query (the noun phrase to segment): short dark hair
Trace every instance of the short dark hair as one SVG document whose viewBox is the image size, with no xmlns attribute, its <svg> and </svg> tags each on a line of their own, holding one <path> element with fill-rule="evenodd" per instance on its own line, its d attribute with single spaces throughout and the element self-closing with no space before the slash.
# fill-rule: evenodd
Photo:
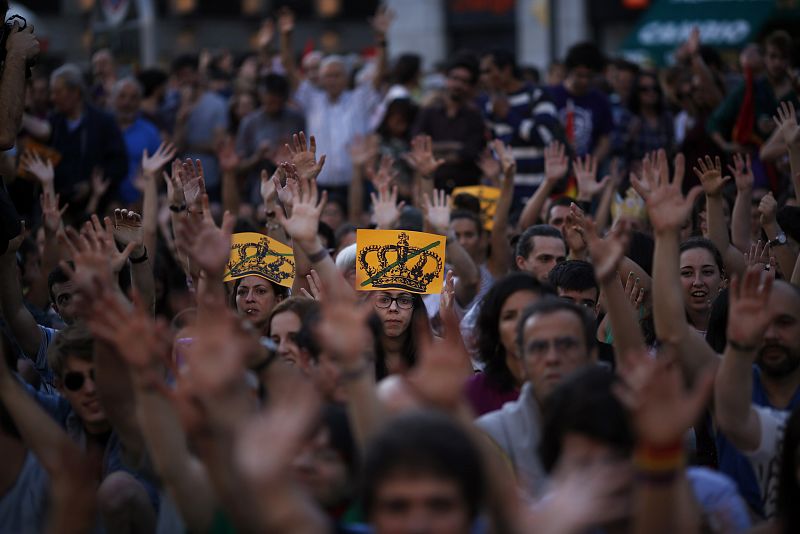
<svg viewBox="0 0 800 534">
<path fill-rule="evenodd" d="M 472 221 L 476 227 L 477 234 L 480 235 L 483 233 L 483 224 L 479 215 L 471 211 L 465 210 L 456 210 L 451 213 L 450 220 L 452 222 L 459 219 L 466 219 Z"/>
<path fill-rule="evenodd" d="M 546 472 L 552 472 L 561 455 L 564 439 L 569 434 L 577 434 L 586 436 L 609 446 L 626 457 L 631 454 L 635 441 L 634 433 L 626 410 L 612 390 L 618 379 L 614 373 L 601 366 L 591 366 L 577 371 L 555 389 L 543 403 L 542 437 L 538 449 L 540 459 Z"/>
<path fill-rule="evenodd" d="M 444 414 L 430 411 L 418 411 L 403 414 L 391 420 L 373 439 L 367 448 L 364 461 L 361 494 L 365 514 L 369 519 L 374 512 L 375 498 L 382 483 L 395 474 L 406 473 L 428 475 L 454 482 L 458 487 L 469 511 L 471 519 L 476 519 L 485 497 L 486 483 L 482 458 L 478 448 L 466 431 Z"/>
<path fill-rule="evenodd" d="M 421 58 L 418 54 L 410 53 L 406 53 L 399 56 L 395 62 L 392 71 L 392 79 L 395 84 L 406 84 L 411 82 L 419 75 L 421 67 Z"/>
<path fill-rule="evenodd" d="M 66 272 L 62 269 L 60 265 L 57 265 L 48 275 L 48 290 L 50 298 L 52 304 L 57 304 L 55 301 L 55 296 L 53 290 L 53 286 L 56 284 L 62 284 L 68 282 L 70 279 Z M 67 262 L 69 267 L 74 268 L 74 263 L 71 261 Z"/>
<path fill-rule="evenodd" d="M 570 197 L 564 196 L 560 196 L 551 202 L 548 208 L 545 222 L 549 224 L 550 217 L 550 213 L 553 207 L 559 206 L 563 206 L 567 207 L 572 206 L 570 205 L 576 201 Z"/>
<path fill-rule="evenodd" d="M 446 72 L 448 73 L 457 68 L 462 68 L 468 70 L 471 76 L 471 84 L 474 85 L 477 83 L 480 73 L 478 59 L 472 52 L 463 51 L 456 54 L 454 58 L 447 64 Z"/>
<path fill-rule="evenodd" d="M 534 242 L 533 238 L 538 236 L 558 238 L 563 241 L 564 239 L 560 231 L 556 228 L 550 225 L 544 224 L 539 224 L 527 228 L 521 235 L 517 243 L 516 256 L 524 258 L 528 258 L 534 249 Z"/>
<path fill-rule="evenodd" d="M 578 317 L 582 327 L 582 332 L 587 350 L 589 354 L 596 346 L 596 318 L 588 313 L 585 307 L 576 304 L 567 300 L 555 297 L 544 297 L 529 307 L 522 313 L 517 326 L 517 344 L 522 355 L 524 344 L 524 331 L 526 322 L 532 317 L 538 315 L 548 315 L 562 311 L 566 311 L 572 313 Z"/>
<path fill-rule="evenodd" d="M 510 67 L 513 78 L 520 78 L 520 71 L 514 54 L 507 49 L 495 48 L 485 55 L 491 57 L 494 64 L 498 69 L 503 69 L 507 67 Z"/>
<path fill-rule="evenodd" d="M 168 77 L 167 73 L 160 69 L 156 68 L 150 68 L 140 72 L 136 77 L 142 87 L 144 99 L 152 96 L 159 87 L 166 85 L 168 81 Z"/>
<path fill-rule="evenodd" d="M 459 193 L 452 198 L 454 210 L 463 211 L 468 211 L 479 215 L 481 212 L 480 202 L 479 198 L 474 195 L 466 193 Z"/>
<path fill-rule="evenodd" d="M 261 78 L 258 85 L 259 90 L 269 94 L 275 95 L 284 99 L 288 99 L 290 90 L 289 83 L 286 77 L 275 73 L 269 73 Z"/>
<path fill-rule="evenodd" d="M 776 30 L 769 34 L 765 39 L 765 47 L 770 46 L 778 49 L 783 56 L 787 58 L 791 58 L 792 40 L 791 35 L 784 30 Z"/>
<path fill-rule="evenodd" d="M 551 287 L 541 282 L 528 272 L 514 272 L 494 282 L 481 301 L 476 324 L 475 333 L 477 338 L 478 358 L 485 363 L 484 372 L 488 380 L 505 392 L 514 388 L 515 381 L 506 363 L 506 351 L 500 340 L 499 323 L 501 310 L 507 300 L 516 293 L 522 291 L 531 291 L 541 296 L 556 295 Z"/>
<path fill-rule="evenodd" d="M 568 51 L 565 61 L 565 65 L 568 72 L 578 67 L 586 67 L 595 72 L 601 72 L 604 68 L 606 63 L 606 59 L 596 45 L 590 42 L 584 42 L 573 45 Z"/>
<path fill-rule="evenodd" d="M 569 260 L 558 263 L 548 274 L 548 282 L 557 289 L 572 291 L 583 291 L 591 289 L 599 289 L 592 264 L 582 260 Z"/>
<path fill-rule="evenodd" d="M 48 364 L 55 377 L 61 378 L 63 376 L 65 363 L 68 357 L 75 357 L 85 361 L 93 362 L 94 344 L 94 340 L 87 326 L 82 323 L 76 323 L 68 326 L 58 332 L 48 348 L 47 355 Z"/>
<path fill-rule="evenodd" d="M 171 65 L 172 71 L 174 73 L 185 68 L 190 68 L 196 72 L 199 68 L 199 57 L 195 54 L 188 53 L 186 54 L 182 54 L 176 57 L 173 61 Z"/>
</svg>

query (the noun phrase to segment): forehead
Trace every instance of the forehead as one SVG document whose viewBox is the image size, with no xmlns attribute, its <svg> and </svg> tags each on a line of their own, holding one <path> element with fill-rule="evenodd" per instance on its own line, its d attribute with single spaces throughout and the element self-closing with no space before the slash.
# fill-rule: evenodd
<svg viewBox="0 0 800 534">
<path fill-rule="evenodd" d="M 545 339 L 567 335 L 571 335 L 580 338 L 582 337 L 583 327 L 582 323 L 576 314 L 566 310 L 560 310 L 553 312 L 544 314 L 538 313 L 528 318 L 525 323 L 523 334 L 523 341 L 527 342 L 534 339 Z"/>
<path fill-rule="evenodd" d="M 239 288 L 250 288 L 263 287 L 271 289 L 271 283 L 264 279 L 258 276 L 252 275 L 246 277 L 242 279 L 239 285 Z"/>
<path fill-rule="evenodd" d="M 70 372 L 80 372 L 87 373 L 94 367 L 94 363 L 83 358 L 82 357 L 67 355 L 64 361 L 63 367 L 65 371 Z"/>
<path fill-rule="evenodd" d="M 271 320 L 271 325 L 281 325 L 290 328 L 299 329 L 301 321 L 300 317 L 293 311 L 289 310 L 284 310 L 279 313 L 274 315 Z"/>
<path fill-rule="evenodd" d="M 768 307 L 775 315 L 788 314 L 800 319 L 800 293 L 786 282 L 778 280 L 774 283 L 769 299 Z"/>
<path fill-rule="evenodd" d="M 59 283 L 54 283 L 52 287 L 52 291 L 54 295 L 58 296 L 64 294 L 72 294 L 74 291 L 74 284 L 70 281 L 66 281 Z"/>
<path fill-rule="evenodd" d="M 396 298 L 403 296 L 411 298 L 413 295 L 407 291 L 399 290 L 384 290 L 375 292 L 377 296 L 387 296 L 391 297 Z"/>
<path fill-rule="evenodd" d="M 565 256 L 566 248 L 563 240 L 559 238 L 550 236 L 533 236 L 533 252 L 538 255 L 541 254 L 549 254 L 557 256 Z"/>
<path fill-rule="evenodd" d="M 460 233 L 471 232 L 478 232 L 479 226 L 476 221 L 466 217 L 459 217 L 451 221 L 450 225 L 455 231 Z"/>
<path fill-rule="evenodd" d="M 688 266 L 708 266 L 708 265 L 716 267 L 716 263 L 712 254 L 708 249 L 698 247 L 686 250 L 680 255 L 680 263 L 681 267 Z"/>
<path fill-rule="evenodd" d="M 551 207 L 549 214 L 551 219 L 557 217 L 557 216 L 564 217 L 569 214 L 570 210 L 569 206 L 562 205 L 560 204 L 556 204 Z"/>
<path fill-rule="evenodd" d="M 344 74 L 345 70 L 344 66 L 341 62 L 335 61 L 333 62 L 327 63 L 323 66 L 321 70 L 323 74 L 336 74 L 334 75 Z"/>
</svg>

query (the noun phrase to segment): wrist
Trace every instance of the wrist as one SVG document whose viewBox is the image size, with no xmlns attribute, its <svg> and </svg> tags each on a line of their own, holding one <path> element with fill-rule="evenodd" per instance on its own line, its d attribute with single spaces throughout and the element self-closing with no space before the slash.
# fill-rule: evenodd
<svg viewBox="0 0 800 534">
<path fill-rule="evenodd" d="M 298 246 L 307 254 L 311 254 L 315 253 L 324 248 L 321 241 L 317 235 L 310 239 L 295 240 Z"/>
<path fill-rule="evenodd" d="M 765 233 L 770 240 L 776 236 L 782 231 L 776 220 L 772 220 L 762 224 L 762 227 Z"/>
<path fill-rule="evenodd" d="M 637 478 L 640 482 L 658 485 L 664 485 L 671 484 L 682 470 L 685 464 L 685 455 L 682 442 L 679 438 L 673 442 L 664 444 L 642 443 L 638 444 L 634 452 L 634 463 Z"/>
<path fill-rule="evenodd" d="M 745 341 L 737 340 L 729 336 L 727 340 L 727 345 L 732 349 L 737 352 L 745 354 L 751 354 L 755 352 L 758 348 L 757 344 L 751 341 Z"/>
</svg>

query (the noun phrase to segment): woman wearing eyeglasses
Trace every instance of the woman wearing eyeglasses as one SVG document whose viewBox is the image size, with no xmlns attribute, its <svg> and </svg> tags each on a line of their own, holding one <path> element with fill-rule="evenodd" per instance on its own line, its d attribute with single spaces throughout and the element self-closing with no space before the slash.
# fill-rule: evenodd
<svg viewBox="0 0 800 534">
<path fill-rule="evenodd" d="M 386 357 L 385 363 L 388 374 L 403 374 L 416 364 L 416 352 L 417 344 L 414 337 L 418 334 L 414 328 L 421 328 L 430 329 L 430 324 L 422 298 L 417 294 L 399 290 L 372 291 L 369 297 L 377 314 L 381 321 L 383 328 L 382 343 Z"/>
</svg>

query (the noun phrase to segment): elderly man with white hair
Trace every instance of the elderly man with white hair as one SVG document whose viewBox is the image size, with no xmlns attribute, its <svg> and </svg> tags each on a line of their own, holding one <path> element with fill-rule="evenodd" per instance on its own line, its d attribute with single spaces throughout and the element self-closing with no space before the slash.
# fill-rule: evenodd
<svg viewBox="0 0 800 534">
<path fill-rule="evenodd" d="M 123 136 L 128 157 L 128 172 L 124 180 L 120 185 L 119 199 L 128 204 L 136 201 L 141 197 L 141 193 L 134 185 L 136 177 L 140 171 L 140 164 L 143 153 L 146 149 L 151 156 L 157 151 L 161 141 L 159 132 L 156 126 L 140 115 L 140 107 L 144 90 L 134 77 L 127 77 L 117 81 L 112 87 L 110 102 L 118 124 Z"/>
<path fill-rule="evenodd" d="M 386 69 L 386 34 L 391 18 L 387 11 L 381 9 L 371 21 L 375 31 L 377 56 L 375 73 L 371 80 L 349 89 L 350 72 L 344 58 L 335 55 L 326 57 L 320 62 L 318 86 L 309 79 L 300 80 L 290 52 L 283 54 L 287 75 L 296 89 L 294 99 L 301 107 L 305 114 L 307 132 L 315 137 L 318 154 L 326 154 L 325 165 L 317 180 L 321 187 L 346 202 L 347 190 L 352 178 L 352 163 L 349 152 L 349 146 L 354 137 L 366 134 L 369 129 L 369 118 L 382 99 L 379 91 Z M 289 43 L 288 34 L 294 26 L 282 20 L 279 25 L 283 33 L 281 43 L 285 48 Z"/>
</svg>

